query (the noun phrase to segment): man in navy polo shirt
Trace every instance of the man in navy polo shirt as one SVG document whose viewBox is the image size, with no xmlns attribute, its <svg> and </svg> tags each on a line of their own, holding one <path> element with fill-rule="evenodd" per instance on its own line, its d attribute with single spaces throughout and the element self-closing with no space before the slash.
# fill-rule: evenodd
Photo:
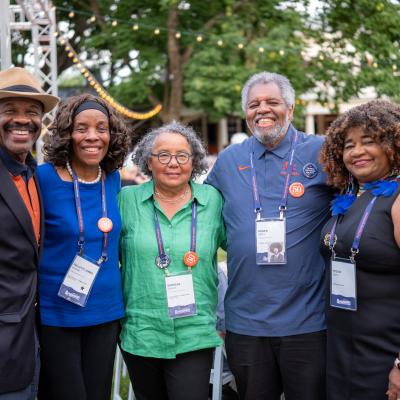
<svg viewBox="0 0 400 400">
<path fill-rule="evenodd" d="M 320 230 L 328 217 L 332 191 L 325 183 L 325 177 L 318 159 L 323 137 L 298 132 L 292 124 L 295 93 L 288 79 L 280 74 L 263 72 L 250 77 L 242 91 L 242 105 L 252 137 L 239 144 L 230 146 L 222 152 L 206 181 L 220 190 L 225 200 L 223 214 L 227 231 L 228 275 L 229 284 L 225 299 L 226 329 L 226 342 L 229 364 L 235 376 L 241 399 L 254 400 L 278 400 L 284 391 L 286 400 L 323 400 L 325 396 L 325 363 L 324 262 L 319 253 Z M 275 247 L 281 249 L 279 258 L 272 257 Z"/>
</svg>

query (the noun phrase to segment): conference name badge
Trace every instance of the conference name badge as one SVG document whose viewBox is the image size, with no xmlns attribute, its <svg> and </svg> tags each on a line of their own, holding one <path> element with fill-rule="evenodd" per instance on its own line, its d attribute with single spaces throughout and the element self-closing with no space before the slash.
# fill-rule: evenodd
<svg viewBox="0 0 400 400">
<path fill-rule="evenodd" d="M 165 278 L 166 289 L 168 309 L 168 316 L 172 319 L 196 315 L 197 312 L 194 293 L 192 273 L 187 273 L 170 275 L 166 275 Z"/>
<path fill-rule="evenodd" d="M 85 307 L 87 303 L 89 295 L 97 275 L 99 271 L 100 267 L 96 262 L 84 256 L 76 255 L 71 264 L 58 291 L 58 296 L 81 307 Z"/>
<path fill-rule="evenodd" d="M 331 261 L 331 282 L 330 305 L 333 307 L 351 311 L 357 311 L 356 281 L 356 265 L 348 259 L 340 258 L 336 258 Z"/>
<path fill-rule="evenodd" d="M 256 265 L 286 264 L 286 250 L 285 246 L 286 228 L 285 219 L 271 218 L 266 218 L 264 219 L 256 220 L 255 227 L 256 225 Z"/>
</svg>

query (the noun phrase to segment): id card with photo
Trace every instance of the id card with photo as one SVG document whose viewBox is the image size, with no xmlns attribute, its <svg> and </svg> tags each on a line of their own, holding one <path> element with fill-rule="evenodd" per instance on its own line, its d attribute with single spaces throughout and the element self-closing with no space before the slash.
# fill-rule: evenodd
<svg viewBox="0 0 400 400">
<path fill-rule="evenodd" d="M 264 219 L 256 220 L 255 224 L 256 228 L 256 261 L 257 265 L 286 264 L 286 223 L 285 219 L 271 218 L 266 218 Z"/>
<path fill-rule="evenodd" d="M 58 296 L 79 306 L 85 307 L 91 290 L 100 267 L 96 262 L 85 257 L 84 256 L 76 255 L 69 268 L 59 289 Z"/>
<path fill-rule="evenodd" d="M 187 273 L 172 275 L 167 275 L 165 278 L 166 289 L 168 309 L 168 316 L 172 319 L 196 315 L 197 313 L 194 292 L 192 273 Z"/>
<path fill-rule="evenodd" d="M 331 261 L 331 282 L 330 305 L 334 307 L 352 311 L 357 311 L 356 278 L 356 265 L 348 259 L 336 258 Z"/>
</svg>

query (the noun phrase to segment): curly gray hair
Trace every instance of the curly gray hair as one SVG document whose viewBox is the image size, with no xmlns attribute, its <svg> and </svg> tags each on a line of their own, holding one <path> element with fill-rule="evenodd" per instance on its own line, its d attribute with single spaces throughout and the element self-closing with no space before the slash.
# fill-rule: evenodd
<svg viewBox="0 0 400 400">
<path fill-rule="evenodd" d="M 174 121 L 158 128 L 150 130 L 138 143 L 132 156 L 132 160 L 146 175 L 151 176 L 152 174 L 148 167 L 147 162 L 151 155 L 153 146 L 155 141 L 158 136 L 164 133 L 174 133 L 179 134 L 185 138 L 189 144 L 192 151 L 192 160 L 193 168 L 191 178 L 194 179 L 207 171 L 208 167 L 206 159 L 207 154 L 204 146 L 201 140 L 191 126 L 185 126 L 178 122 Z"/>
<path fill-rule="evenodd" d="M 243 111 L 246 111 L 247 102 L 250 89 L 256 84 L 263 84 L 274 83 L 280 88 L 281 94 L 285 102 L 288 107 L 293 106 L 295 101 L 295 92 L 288 78 L 282 75 L 275 73 L 266 72 L 262 72 L 253 75 L 248 79 L 243 88 L 241 93 L 242 107 Z"/>
</svg>

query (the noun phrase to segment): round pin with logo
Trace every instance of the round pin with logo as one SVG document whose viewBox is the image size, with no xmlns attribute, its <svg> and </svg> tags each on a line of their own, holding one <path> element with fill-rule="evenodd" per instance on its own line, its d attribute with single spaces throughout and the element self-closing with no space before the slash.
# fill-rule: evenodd
<svg viewBox="0 0 400 400">
<path fill-rule="evenodd" d="M 299 182 L 293 182 L 289 187 L 289 192 L 292 197 L 297 198 L 298 198 L 304 195 L 305 189 L 303 184 Z"/>
<path fill-rule="evenodd" d="M 110 218 L 106 217 L 103 217 L 98 220 L 98 226 L 99 230 L 103 232 L 103 233 L 107 233 L 111 231 L 113 227 L 113 224 Z"/>
<path fill-rule="evenodd" d="M 306 178 L 311 179 L 315 178 L 318 174 L 318 170 L 317 166 L 313 163 L 308 163 L 303 166 L 303 174 Z"/>
<path fill-rule="evenodd" d="M 164 254 L 157 256 L 155 259 L 155 263 L 158 268 L 163 269 L 167 268 L 171 262 L 171 260 L 169 256 L 165 254 Z"/>
<path fill-rule="evenodd" d="M 197 254 L 193 251 L 189 251 L 185 253 L 183 261 L 186 266 L 189 267 L 194 267 L 198 262 L 199 258 Z"/>
</svg>

